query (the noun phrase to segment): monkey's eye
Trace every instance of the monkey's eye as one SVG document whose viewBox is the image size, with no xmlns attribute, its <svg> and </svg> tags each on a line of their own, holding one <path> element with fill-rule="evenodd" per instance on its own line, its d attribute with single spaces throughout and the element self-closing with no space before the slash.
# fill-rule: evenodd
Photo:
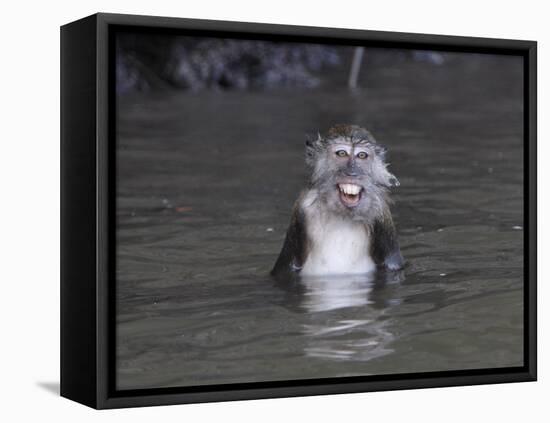
<svg viewBox="0 0 550 423">
<path fill-rule="evenodd" d="M 336 155 L 340 157 L 345 157 L 347 156 L 347 152 L 344 150 L 338 150 L 337 152 L 336 150 Z"/>
<path fill-rule="evenodd" d="M 362 151 L 358 153 L 357 156 L 360 159 L 366 159 L 368 156 L 369 155 L 365 152 Z"/>
</svg>

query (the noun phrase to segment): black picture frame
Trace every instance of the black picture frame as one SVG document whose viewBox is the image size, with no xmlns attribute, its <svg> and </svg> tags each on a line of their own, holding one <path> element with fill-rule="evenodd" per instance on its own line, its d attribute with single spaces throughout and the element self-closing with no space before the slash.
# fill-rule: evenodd
<svg viewBox="0 0 550 423">
<path fill-rule="evenodd" d="M 537 42 L 512 40 L 278 25 L 98 13 L 61 27 L 61 395 L 96 409 L 327 394 L 528 381 L 537 380 L 536 314 L 536 94 Z M 524 253 L 525 272 L 524 301 L 524 366 L 520 367 L 321 379 L 117 391 L 114 387 L 114 301 L 113 297 L 114 203 L 114 136 L 114 59 L 113 36 L 118 28 L 138 27 L 143 31 L 174 33 L 181 32 L 212 35 L 266 39 L 293 39 L 340 44 L 411 48 L 464 52 L 484 52 L 519 55 L 524 59 L 524 212 L 525 222 Z"/>
</svg>

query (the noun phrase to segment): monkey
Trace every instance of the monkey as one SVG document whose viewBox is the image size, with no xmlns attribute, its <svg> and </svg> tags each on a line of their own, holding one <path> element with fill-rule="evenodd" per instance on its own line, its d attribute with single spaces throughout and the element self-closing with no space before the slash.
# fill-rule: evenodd
<svg viewBox="0 0 550 423">
<path fill-rule="evenodd" d="M 356 125 L 338 124 L 329 129 L 326 134 L 306 141 L 306 166 L 309 172 L 308 184 L 300 194 L 293 207 L 291 219 L 281 251 L 271 273 L 274 277 L 298 275 L 314 276 L 370 273 L 379 268 L 394 271 L 402 269 L 405 263 L 399 247 L 396 230 L 390 210 L 389 188 L 401 185 L 398 180 L 387 168 L 386 159 L 387 149 L 378 143 L 368 130 Z"/>
</svg>

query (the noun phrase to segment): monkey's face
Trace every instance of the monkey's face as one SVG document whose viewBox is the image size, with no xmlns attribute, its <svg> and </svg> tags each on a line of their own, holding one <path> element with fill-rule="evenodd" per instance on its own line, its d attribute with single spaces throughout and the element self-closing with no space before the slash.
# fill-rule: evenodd
<svg viewBox="0 0 550 423">
<path fill-rule="evenodd" d="M 330 164 L 334 175 L 333 181 L 341 204 L 347 208 L 355 208 L 360 204 L 361 200 L 364 196 L 365 189 L 369 186 L 368 176 L 372 165 L 372 158 L 375 154 L 372 148 L 365 144 L 354 144 L 341 140 L 328 147 L 327 152 L 327 160 Z"/>
<path fill-rule="evenodd" d="M 360 219 L 367 219 L 381 212 L 385 204 L 387 187 L 399 185 L 396 178 L 387 169 L 384 161 L 385 150 L 382 146 L 378 145 L 370 133 L 362 128 L 345 126 L 346 132 L 341 135 L 342 129 L 338 127 L 339 131 L 331 130 L 333 135 L 324 139 L 320 137 L 316 140 L 307 144 L 307 160 L 312 169 L 311 184 L 318 192 L 320 197 L 328 208 L 334 212 Z"/>
</svg>

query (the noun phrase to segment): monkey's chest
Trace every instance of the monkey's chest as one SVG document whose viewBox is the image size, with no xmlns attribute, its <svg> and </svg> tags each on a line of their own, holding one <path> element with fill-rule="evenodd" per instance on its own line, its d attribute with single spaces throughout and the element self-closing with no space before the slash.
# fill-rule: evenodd
<svg viewBox="0 0 550 423">
<path fill-rule="evenodd" d="M 317 219 L 313 218 L 307 223 L 308 245 L 308 253 L 304 264 L 301 273 L 307 275 L 350 274 L 368 273 L 374 270 L 376 266 L 370 255 L 370 240 L 368 232 L 362 224 L 338 218 L 328 219 Z"/>
</svg>

